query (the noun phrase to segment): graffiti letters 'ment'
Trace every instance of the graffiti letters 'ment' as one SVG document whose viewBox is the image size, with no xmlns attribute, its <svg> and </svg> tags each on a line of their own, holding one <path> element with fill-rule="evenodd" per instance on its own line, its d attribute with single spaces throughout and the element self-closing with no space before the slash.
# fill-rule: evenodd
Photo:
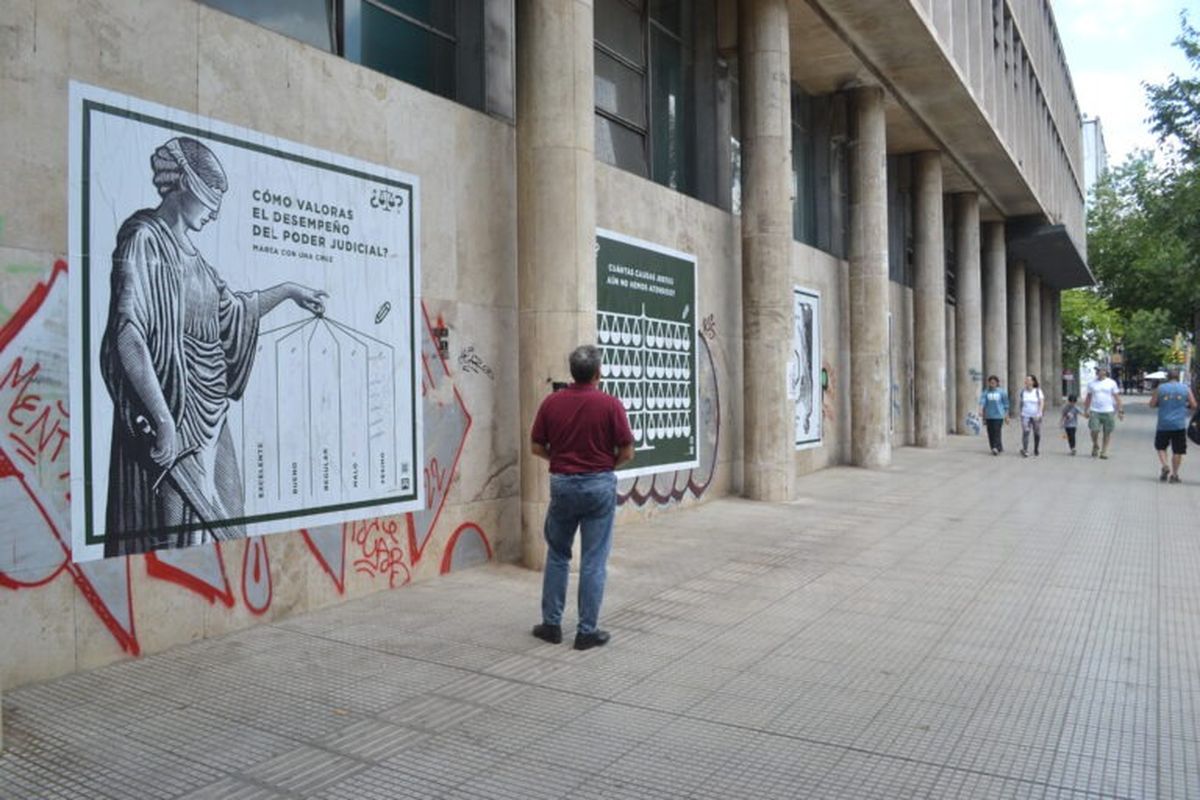
<svg viewBox="0 0 1200 800">
<path fill-rule="evenodd" d="M 69 501 L 69 415 L 62 400 L 47 400 L 37 393 L 37 379 L 42 367 L 39 363 L 26 364 L 19 355 L 5 367 L 0 382 L 0 405 L 9 428 L 6 443 L 12 447 L 14 456 L 34 469 L 44 485 L 60 485 L 65 499 Z"/>
</svg>

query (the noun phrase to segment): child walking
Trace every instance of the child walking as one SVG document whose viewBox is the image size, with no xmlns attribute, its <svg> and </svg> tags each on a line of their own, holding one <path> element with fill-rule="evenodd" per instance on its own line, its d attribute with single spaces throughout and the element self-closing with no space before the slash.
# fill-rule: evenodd
<svg viewBox="0 0 1200 800">
<path fill-rule="evenodd" d="M 1077 395 L 1069 395 L 1067 399 L 1067 403 L 1063 409 L 1060 422 L 1065 432 L 1068 442 L 1071 457 L 1076 455 L 1076 437 L 1080 410 L 1076 404 L 1077 400 Z"/>
</svg>

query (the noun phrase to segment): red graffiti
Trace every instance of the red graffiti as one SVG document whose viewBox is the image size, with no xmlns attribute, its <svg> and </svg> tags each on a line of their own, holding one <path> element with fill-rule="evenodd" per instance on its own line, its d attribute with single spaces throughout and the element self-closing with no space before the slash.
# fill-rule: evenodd
<svg viewBox="0 0 1200 800">
<path fill-rule="evenodd" d="M 128 558 L 115 560 L 110 569 L 125 570 L 122 578 L 124 611 L 101 596 L 84 566 L 72 563 L 65 518 L 60 521 L 47 505 L 69 504 L 69 423 L 67 410 L 60 400 L 46 401 L 35 389 L 43 369 L 42 363 L 18 352 L 3 370 L 0 380 L 0 406 L 10 434 L 0 442 L 0 480 L 15 480 L 43 524 L 41 529 L 26 532 L 29 537 L 49 536 L 43 543 L 51 554 L 51 562 L 38 568 L 37 575 L 24 571 L 12 575 L 0 568 L 0 587 L 12 590 L 30 589 L 46 585 L 65 573 L 69 574 L 76 587 L 123 650 L 135 656 L 140 653 L 133 617 Z M 7 350 L 32 321 L 38 320 L 52 291 L 60 287 L 68 268 L 64 260 L 55 263 L 47 280 L 38 284 L 9 320 L 0 329 L 0 354 Z M 15 447 L 16 460 L 4 449 Z M 66 386 L 64 374 L 59 383 Z"/>
<path fill-rule="evenodd" d="M 432 508 L 435 497 L 445 494 L 448 490 L 453 474 L 442 466 L 436 457 L 430 459 L 429 464 L 425 467 L 424 472 L 428 497 L 427 507 Z"/>
<path fill-rule="evenodd" d="M 399 526 L 393 517 L 366 520 L 347 524 L 348 537 L 355 549 L 354 569 L 372 578 L 386 577 L 390 589 L 410 582 L 411 574 L 405 562 L 405 552 L 399 532 Z"/>
<path fill-rule="evenodd" d="M 15 481 L 22 501 L 27 498 L 45 529 L 30 529 L 30 537 L 48 536 L 36 566 L 12 572 L 0 567 L 0 589 L 21 590 L 42 587 L 68 573 L 78 590 L 123 650 L 135 656 L 141 652 L 135 629 L 130 560 L 143 559 L 148 578 L 178 585 L 210 602 L 230 609 L 238 602 L 227 572 L 222 544 L 207 545 L 186 558 L 157 553 L 79 564 L 72 563 L 64 508 L 69 508 L 70 419 L 65 401 L 51 396 L 50 386 L 66 391 L 65 365 L 39 356 L 50 344 L 29 345 L 52 333 L 66 303 L 65 288 L 57 282 L 68 272 L 66 262 L 58 262 L 47 281 L 38 285 L 9 321 L 0 328 L 0 354 L 16 340 L 18 350 L 0 363 L 0 420 L 6 424 L 0 447 L 0 481 Z M 386 580 L 391 588 L 407 584 L 435 533 L 456 476 L 472 420 L 453 381 L 442 344 L 448 331 L 440 319 L 435 330 L 423 305 L 428 340 L 422 354 L 426 419 L 434 422 L 434 446 L 429 447 L 424 472 L 428 495 L 427 509 L 406 515 L 404 532 L 397 517 L 349 523 L 319 533 L 301 531 L 310 550 L 341 594 L 345 588 L 345 563 L 350 553 L 355 571 Z M 240 589 L 241 601 L 252 614 L 265 614 L 272 606 L 273 590 L 268 539 L 255 536 L 244 543 Z M 466 521 L 447 537 L 439 566 L 441 572 L 494 557 L 491 544 L 480 525 Z M 18 336 L 32 320 L 33 339 Z M 53 303 L 45 303 L 55 287 Z"/>
<path fill-rule="evenodd" d="M 69 503 L 69 416 L 65 405 L 59 400 L 44 401 L 42 396 L 33 391 L 42 368 L 41 363 L 31 363 L 27 368 L 21 356 L 17 356 L 0 379 L 0 407 L 15 430 L 10 431 L 8 445 L 14 448 L 14 455 L 44 476 L 53 476 L 56 491 L 61 491 L 65 500 Z"/>
<path fill-rule="evenodd" d="M 223 586 L 215 586 L 195 574 L 163 561 L 156 552 L 150 552 L 145 555 L 147 574 L 151 577 L 179 585 L 202 596 L 211 604 L 218 602 L 227 607 L 233 607 L 235 599 L 227 577 L 220 543 L 213 544 Z"/>
<path fill-rule="evenodd" d="M 337 546 L 328 557 L 319 544 L 315 534 L 304 528 L 300 532 L 313 556 L 332 580 L 338 595 L 345 594 L 345 549 L 349 525 L 342 525 L 339 532 L 340 540 Z M 330 559 L 337 561 L 337 567 L 330 563 Z"/>
<path fill-rule="evenodd" d="M 273 585 L 270 570 L 269 556 L 266 541 L 263 537 L 256 536 L 246 539 L 243 560 L 242 594 L 244 603 L 251 614 L 260 615 L 269 610 L 273 597 Z"/>
<path fill-rule="evenodd" d="M 487 560 L 491 560 L 493 556 L 492 547 L 482 529 L 474 523 L 468 522 L 462 524 L 452 533 L 447 542 L 443 555 L 440 568 L 440 574 L 445 575 L 452 571 L 455 553 L 460 541 L 465 533 L 474 534 L 482 544 Z"/>
</svg>

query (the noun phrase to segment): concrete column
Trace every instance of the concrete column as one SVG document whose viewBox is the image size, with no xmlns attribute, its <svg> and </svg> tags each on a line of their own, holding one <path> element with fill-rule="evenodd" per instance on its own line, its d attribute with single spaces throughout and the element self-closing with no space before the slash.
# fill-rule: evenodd
<svg viewBox="0 0 1200 800">
<path fill-rule="evenodd" d="M 1002 382 L 1006 380 L 1008 369 L 1007 290 L 1005 227 L 1003 222 L 992 222 L 984 224 L 984 261 L 983 266 L 984 304 L 984 364 L 985 380 L 988 375 L 997 375 Z"/>
<path fill-rule="evenodd" d="M 794 409 L 787 397 L 785 374 L 792 344 L 791 250 L 792 246 L 790 73 L 787 0 L 742 0 L 739 11 L 739 60 L 742 122 L 742 264 L 744 340 L 744 493 L 748 498 L 773 501 L 789 500 L 794 471 L 793 430 Z"/>
<path fill-rule="evenodd" d="M 1054 388 L 1055 381 L 1053 377 L 1054 370 L 1053 343 L 1055 338 L 1054 315 L 1054 299 L 1058 292 L 1044 283 L 1041 290 L 1041 356 L 1038 377 L 1044 393 L 1048 408 L 1057 402 L 1056 395 Z"/>
<path fill-rule="evenodd" d="M 1016 262 L 1008 267 L 1008 373 L 1006 384 L 1012 407 L 1012 416 L 1017 416 L 1016 401 L 1017 395 L 1022 385 L 1025 369 L 1027 345 L 1026 324 L 1026 271 L 1024 262 Z"/>
<path fill-rule="evenodd" d="M 945 426 L 947 433 L 956 433 L 955 417 L 957 410 L 957 404 L 956 381 L 952 376 L 956 375 L 956 311 L 954 306 L 947 304 L 944 310 L 946 337 L 946 373 L 948 377 L 946 381 Z"/>
<path fill-rule="evenodd" d="M 969 413 L 976 411 L 982 387 L 983 356 L 982 349 L 982 293 L 981 286 L 979 200 L 976 193 L 955 194 L 956 310 L 956 393 L 957 397 L 956 430 L 962 434 L 967 434 L 966 419 Z"/>
<path fill-rule="evenodd" d="M 915 442 L 919 447 L 937 447 L 945 438 L 946 391 L 945 270 L 943 230 L 942 170 L 940 152 L 922 152 L 914 156 L 914 188 L 915 258 L 913 302 L 914 308 L 915 394 Z"/>
<path fill-rule="evenodd" d="M 1053 317 L 1052 364 L 1055 406 L 1061 406 L 1064 401 L 1062 373 L 1064 369 L 1062 349 L 1063 338 L 1061 308 L 1062 292 L 1057 290 L 1053 294 L 1052 303 Z"/>
<path fill-rule="evenodd" d="M 888 331 L 889 290 L 888 283 L 888 244 L 886 182 L 886 146 L 884 92 L 880 87 L 861 87 L 853 91 L 853 128 L 851 142 L 849 277 L 851 333 L 851 416 L 852 464 L 870 468 L 883 468 L 891 463 L 891 445 L 888 420 L 890 414 Z"/>
<path fill-rule="evenodd" d="M 1041 276 L 1034 274 L 1028 274 L 1026 284 L 1026 355 L 1022 380 L 1026 374 L 1039 374 L 1042 370 L 1041 356 L 1042 352 L 1041 282 Z M 1023 384 L 1018 383 L 1015 388 L 1019 390 Z"/>
<path fill-rule="evenodd" d="M 543 521 L 549 495 L 545 463 L 527 454 L 528 431 L 541 400 L 551 392 L 551 380 L 569 380 L 567 357 L 574 345 L 595 341 L 596 291 L 595 239 L 593 6 L 590 0 L 529 0 L 519 3 L 517 70 L 518 240 L 518 284 L 520 392 L 522 526 L 524 564 L 537 569 L 544 563 Z"/>
</svg>

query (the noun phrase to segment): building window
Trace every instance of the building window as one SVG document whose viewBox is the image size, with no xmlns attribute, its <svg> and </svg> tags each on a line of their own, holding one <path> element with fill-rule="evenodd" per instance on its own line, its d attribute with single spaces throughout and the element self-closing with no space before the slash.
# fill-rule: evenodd
<svg viewBox="0 0 1200 800">
<path fill-rule="evenodd" d="M 484 0 L 202 0 L 212 6 L 439 95 L 482 110 L 485 104 Z"/>
<path fill-rule="evenodd" d="M 913 287 L 913 264 L 915 251 L 914 238 L 914 206 L 912 194 L 912 157 L 903 155 L 887 157 L 888 240 L 889 279 L 903 286 Z"/>
<path fill-rule="evenodd" d="M 702 170 L 714 170 L 714 152 L 700 158 L 702 137 L 715 142 L 716 69 L 715 16 L 712 0 L 595 0 L 595 148 L 598 159 L 711 203 L 716 200 L 713 180 L 703 180 Z"/>
<path fill-rule="evenodd" d="M 484 101 L 483 0 L 342 0 L 344 8 L 344 54 L 348 59 L 439 95 L 475 108 L 483 108 Z"/>
<path fill-rule="evenodd" d="M 328 52 L 336 52 L 337 29 L 334 3 L 329 0 L 202 0 L 208 5 L 255 23 Z"/>
<path fill-rule="evenodd" d="M 844 113 L 839 113 L 839 108 L 844 109 L 844 99 L 833 95 L 811 96 L 793 85 L 792 100 L 793 239 L 841 257 L 845 255 L 845 222 L 848 218 L 848 191 L 845 182 L 847 173 L 844 128 Z"/>
</svg>

